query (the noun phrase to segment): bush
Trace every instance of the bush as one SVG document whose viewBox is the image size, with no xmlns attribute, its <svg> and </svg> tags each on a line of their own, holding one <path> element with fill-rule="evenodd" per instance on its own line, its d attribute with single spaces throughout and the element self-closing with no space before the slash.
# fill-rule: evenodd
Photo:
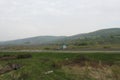
<svg viewBox="0 0 120 80">
<path fill-rule="evenodd" d="M 48 47 L 44 48 L 44 50 L 50 50 L 50 48 L 46 48 Z"/>
<path fill-rule="evenodd" d="M 23 55 L 18 55 L 17 58 L 19 59 L 30 58 L 33 56 L 30 54 L 21 54 Z"/>
<path fill-rule="evenodd" d="M 76 44 L 76 45 L 81 46 L 85 46 L 90 45 L 86 42 L 84 42 L 80 43 Z"/>
<path fill-rule="evenodd" d="M 105 46 L 102 48 L 107 49 L 112 48 L 109 46 Z"/>
</svg>

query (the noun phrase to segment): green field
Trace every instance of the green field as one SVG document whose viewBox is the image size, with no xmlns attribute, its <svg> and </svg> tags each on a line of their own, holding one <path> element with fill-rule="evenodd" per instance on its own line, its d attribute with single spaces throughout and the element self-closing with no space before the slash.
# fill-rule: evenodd
<svg viewBox="0 0 120 80">
<path fill-rule="evenodd" d="M 45 52 L 1 52 L 0 54 L 0 80 L 120 80 L 120 53 L 96 53 L 69 53 Z M 6 68 L 4 67 L 9 66 L 9 64 L 19 64 L 20 66 L 20 68 L 19 69 L 15 69 L 7 72 L 1 73 L 3 70 L 4 72 Z M 22 56 L 22 57 L 19 55 L 25 55 L 23 54 L 30 55 L 32 56 L 27 58 L 26 58 Z M 15 58 L 13 57 L 18 56 Z"/>
</svg>

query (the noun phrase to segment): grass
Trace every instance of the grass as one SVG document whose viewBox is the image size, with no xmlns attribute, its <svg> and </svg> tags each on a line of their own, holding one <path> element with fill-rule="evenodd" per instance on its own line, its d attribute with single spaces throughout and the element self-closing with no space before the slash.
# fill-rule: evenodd
<svg viewBox="0 0 120 80">
<path fill-rule="evenodd" d="M 120 54 L 118 53 L 112 53 L 108 54 L 104 53 L 68 53 L 63 53 L 41 52 L 2 52 L 1 51 L 0 56 L 7 55 L 13 55 L 30 54 L 32 55 L 32 58 L 18 59 L 8 60 L 4 60 L 0 61 L 0 69 L 4 68 L 8 63 L 14 63 L 21 64 L 22 66 L 20 69 L 16 70 L 14 70 L 10 72 L 0 75 L 0 80 L 120 80 Z M 103 68 L 99 67 L 97 68 L 90 66 L 92 65 L 87 64 L 84 66 L 79 66 L 77 63 L 77 66 L 75 62 L 73 65 L 73 61 L 81 56 L 83 56 L 93 61 L 97 62 L 102 61 L 100 62 L 115 63 L 111 66 L 105 66 L 101 65 L 102 67 Z M 44 74 L 49 71 L 53 71 L 53 72 L 49 74 Z M 70 64 L 63 64 L 64 62 L 68 63 Z M 72 66 L 71 64 L 72 61 Z"/>
</svg>

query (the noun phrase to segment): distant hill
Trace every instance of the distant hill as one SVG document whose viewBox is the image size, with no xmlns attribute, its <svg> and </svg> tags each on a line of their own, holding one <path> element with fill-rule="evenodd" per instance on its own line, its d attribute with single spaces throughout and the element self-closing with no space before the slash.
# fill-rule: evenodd
<svg viewBox="0 0 120 80">
<path fill-rule="evenodd" d="M 120 28 L 111 28 L 109 29 L 104 29 L 93 32 L 88 33 L 84 34 L 80 34 L 68 37 L 65 41 L 67 42 L 65 43 L 71 44 L 69 43 L 74 44 L 81 44 L 82 46 L 83 43 L 86 44 L 84 43 L 89 44 L 96 44 L 94 43 L 101 44 L 119 44 L 120 46 Z"/>
<path fill-rule="evenodd" d="M 29 38 L 21 39 L 9 41 L 1 42 L 0 45 L 35 45 L 48 44 L 52 42 L 53 41 L 55 41 L 66 37 L 64 36 L 36 36 L 38 37 L 33 37 Z"/>
<path fill-rule="evenodd" d="M 72 36 L 72 38 L 81 38 L 90 37 L 88 38 L 93 37 L 100 37 L 113 36 L 120 36 L 120 28 L 112 28 L 108 29 L 104 29 L 93 32 L 88 33 L 84 34 L 80 34 Z"/>
<path fill-rule="evenodd" d="M 0 45 L 34 45 L 49 44 L 66 44 L 70 45 L 68 44 L 75 45 L 85 45 L 100 44 L 119 44 L 120 46 L 120 28 L 112 28 L 108 29 L 104 29 L 93 32 L 82 34 L 75 35 L 67 37 L 65 36 L 41 36 L 29 38 L 15 40 L 11 41 L 1 42 Z"/>
</svg>

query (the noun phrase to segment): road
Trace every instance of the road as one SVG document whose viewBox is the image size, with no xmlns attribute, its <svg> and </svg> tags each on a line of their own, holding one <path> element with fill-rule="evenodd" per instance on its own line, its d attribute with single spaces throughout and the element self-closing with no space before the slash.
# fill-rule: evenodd
<svg viewBox="0 0 120 80">
<path fill-rule="evenodd" d="M 107 53 L 120 53 L 120 51 L 69 51 L 55 50 L 4 50 L 0 51 L 1 52 L 50 52 L 57 53 L 55 52 L 60 53 L 104 53 L 102 52 Z"/>
</svg>

